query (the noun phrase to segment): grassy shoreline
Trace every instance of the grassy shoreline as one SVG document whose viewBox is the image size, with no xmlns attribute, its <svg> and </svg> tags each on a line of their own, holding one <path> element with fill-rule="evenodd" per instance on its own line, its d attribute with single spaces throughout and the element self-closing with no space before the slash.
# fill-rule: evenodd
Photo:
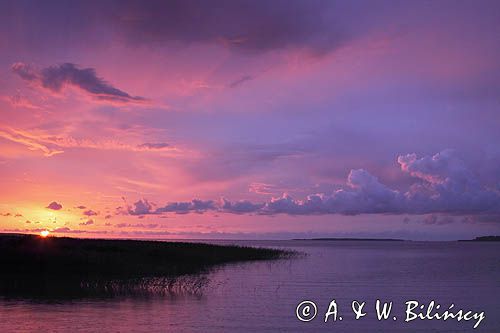
<svg viewBox="0 0 500 333">
<path fill-rule="evenodd" d="M 199 288 L 203 278 L 197 279 L 191 277 L 206 273 L 215 267 L 229 263 L 280 259 L 292 256 L 292 252 L 275 249 L 205 244 L 199 243 L 134 240 L 83 239 L 60 237 L 50 237 L 44 238 L 34 235 L 5 235 L 0 235 L 0 264 L 2 268 L 0 275 L 0 295 L 79 295 L 125 293 L 135 291 L 167 292 L 177 288 Z"/>
</svg>

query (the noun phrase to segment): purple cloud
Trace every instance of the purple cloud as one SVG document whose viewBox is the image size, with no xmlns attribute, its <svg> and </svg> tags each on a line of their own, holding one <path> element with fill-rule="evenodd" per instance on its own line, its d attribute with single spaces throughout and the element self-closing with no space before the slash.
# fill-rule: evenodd
<svg viewBox="0 0 500 333">
<path fill-rule="evenodd" d="M 251 213 L 257 211 L 262 208 L 263 208 L 264 204 L 256 204 L 246 200 L 237 201 L 235 202 L 231 202 L 225 199 L 222 199 L 222 203 L 220 207 L 223 211 L 238 214 Z"/>
<path fill-rule="evenodd" d="M 426 156 L 419 159 L 414 153 L 397 157 L 402 170 L 420 181 L 412 185 L 404 195 L 406 200 L 409 204 L 409 209 L 415 212 L 424 212 L 429 213 L 440 212 L 460 214 L 471 213 L 481 213 L 500 212 L 500 193 L 493 185 L 481 184 L 473 172 L 469 170 L 462 159 L 452 150 L 445 150 L 433 156 Z"/>
<path fill-rule="evenodd" d="M 249 75 L 245 75 L 240 78 L 232 82 L 228 85 L 231 88 L 235 88 L 241 85 L 247 81 L 253 80 L 254 78 L 254 77 Z"/>
<path fill-rule="evenodd" d="M 172 147 L 167 143 L 144 143 L 139 145 L 138 144 L 137 148 L 147 150 L 160 150 L 170 148 Z"/>
<path fill-rule="evenodd" d="M 63 206 L 60 204 L 54 201 L 50 203 L 46 208 L 53 210 L 58 210 L 62 209 Z"/>
<path fill-rule="evenodd" d="M 133 215 L 139 215 L 158 214 L 167 213 L 186 214 L 192 212 L 202 213 L 211 210 L 216 210 L 217 206 L 214 201 L 210 200 L 206 201 L 195 199 L 191 201 L 187 202 L 172 202 L 165 205 L 165 206 L 154 209 L 153 205 L 146 200 L 140 200 L 134 203 L 132 207 L 127 207 L 128 214 Z"/>
<path fill-rule="evenodd" d="M 63 233 L 70 232 L 71 230 L 70 228 L 66 227 L 59 227 L 61 228 L 57 228 L 53 230 L 52 231 L 52 232 L 57 233 Z"/>
<path fill-rule="evenodd" d="M 84 210 L 83 215 L 90 217 L 90 216 L 94 216 L 98 215 L 98 213 L 90 209 L 85 211 Z"/>
<path fill-rule="evenodd" d="M 154 213 L 168 213 L 170 212 L 179 214 L 183 214 L 193 212 L 202 213 L 209 210 L 214 210 L 216 207 L 214 201 L 211 200 L 205 201 L 197 199 L 193 199 L 192 201 L 188 202 L 175 202 L 169 203 L 163 207 L 157 208 Z"/>
<path fill-rule="evenodd" d="M 105 230 L 91 230 L 93 231 L 85 230 L 77 230 L 66 227 L 61 227 L 53 230 L 50 232 L 57 233 L 62 233 L 81 234 L 85 233 L 92 234 L 106 234 L 109 232 Z"/>
<path fill-rule="evenodd" d="M 135 203 L 133 208 L 129 208 L 129 214 L 136 215 L 171 213 L 183 214 L 193 212 L 201 213 L 212 211 L 238 214 L 251 213 L 265 215 L 285 214 L 292 215 L 312 215 L 335 214 L 351 215 L 366 214 L 436 214 L 463 215 L 486 214 L 500 217 L 500 192 L 492 186 L 481 185 L 479 181 L 453 150 L 445 150 L 437 154 L 420 158 L 413 154 L 398 156 L 398 162 L 403 172 L 408 174 L 416 180 L 406 192 L 395 190 L 383 184 L 374 176 L 362 169 L 351 170 L 344 186 L 329 194 L 311 194 L 303 200 L 297 200 L 286 194 L 263 203 L 253 203 L 249 201 L 240 201 L 232 202 L 226 199 L 215 201 L 194 200 L 187 202 L 172 202 L 162 207 L 154 209 L 152 204 L 145 200 L 141 200 Z M 450 221 L 441 217 L 440 221 Z"/>
<path fill-rule="evenodd" d="M 115 224 L 115 227 L 120 228 L 149 228 L 153 229 L 159 226 L 157 225 L 159 224 L 146 224 L 138 223 L 140 224 L 136 224 L 118 223 L 120 224 Z"/>
<path fill-rule="evenodd" d="M 135 202 L 133 208 L 129 207 L 128 208 L 128 213 L 131 215 L 140 215 L 151 214 L 152 212 L 152 205 L 146 200 L 140 200 L 136 202 Z"/>
<path fill-rule="evenodd" d="M 73 86 L 80 89 L 96 99 L 105 101 L 126 103 L 131 102 L 143 102 L 146 100 L 142 97 L 132 96 L 125 92 L 114 87 L 103 79 L 99 77 L 93 68 L 80 68 L 76 65 L 71 63 L 66 63 L 38 70 L 27 64 L 18 62 L 12 65 L 11 69 L 23 79 L 27 81 L 36 83 L 44 88 L 54 92 L 60 92 L 66 86 Z"/>
<path fill-rule="evenodd" d="M 107 3 L 97 10 L 114 13 L 108 16 L 116 21 L 112 22 L 129 42 L 136 43 L 158 42 L 205 43 L 217 43 L 234 50 L 257 52 L 262 52 L 287 48 L 308 48 L 320 53 L 333 49 L 350 37 L 331 27 L 332 16 L 338 12 L 338 8 L 334 8 L 328 2 L 312 1 L 279 0 L 270 2 L 248 1 L 219 1 L 215 4 L 210 4 L 204 1 L 149 1 L 145 2 L 129 1 L 121 1 L 117 3 Z M 127 19 L 132 15 L 133 19 Z"/>
</svg>

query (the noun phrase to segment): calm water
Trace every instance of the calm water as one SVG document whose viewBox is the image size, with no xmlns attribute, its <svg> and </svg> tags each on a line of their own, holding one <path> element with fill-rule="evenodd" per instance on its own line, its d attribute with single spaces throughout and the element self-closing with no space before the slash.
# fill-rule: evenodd
<svg viewBox="0 0 500 333">
<path fill-rule="evenodd" d="M 416 320 L 410 323 L 404 323 L 405 300 L 427 302 L 434 300 L 446 309 L 453 302 L 457 308 L 485 312 L 486 318 L 475 332 L 500 332 L 500 243 L 416 242 L 297 241 L 223 242 L 236 244 L 289 248 L 307 253 L 303 258 L 273 262 L 248 263 L 226 266 L 210 274 L 210 281 L 202 295 L 181 295 L 173 297 L 125 298 L 96 300 L 54 301 L 0 300 L 0 332 L 252 332 L 338 331 L 343 332 L 473 332 L 474 321 L 428 321 Z M 318 316 L 309 323 L 299 322 L 294 313 L 298 303 L 305 299 L 314 301 L 318 308 Z M 374 303 L 376 299 L 394 302 L 392 315 L 398 320 L 377 321 L 374 311 Z M 323 319 L 328 305 L 332 299 L 336 300 L 342 321 L 324 323 Z M 367 316 L 356 322 L 351 310 L 351 300 L 365 300 Z"/>
</svg>

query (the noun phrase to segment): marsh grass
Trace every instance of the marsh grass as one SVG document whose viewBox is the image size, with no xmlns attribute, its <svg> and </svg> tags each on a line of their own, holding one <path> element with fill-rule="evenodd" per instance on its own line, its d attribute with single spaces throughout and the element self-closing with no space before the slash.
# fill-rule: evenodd
<svg viewBox="0 0 500 333">
<path fill-rule="evenodd" d="M 43 238 L 33 235 L 0 235 L 0 295 L 80 297 L 85 296 L 108 296 L 130 294 L 164 294 L 188 292 L 197 293 L 201 291 L 207 280 L 207 273 L 215 267 L 228 263 L 280 259 L 293 256 L 292 252 L 275 249 L 217 245 L 198 243 L 127 240 L 78 239 L 74 238 L 52 237 Z"/>
</svg>

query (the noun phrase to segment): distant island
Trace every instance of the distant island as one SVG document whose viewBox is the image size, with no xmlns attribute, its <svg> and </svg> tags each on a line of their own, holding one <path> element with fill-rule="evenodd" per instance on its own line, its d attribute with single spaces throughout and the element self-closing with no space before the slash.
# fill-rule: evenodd
<svg viewBox="0 0 500 333">
<path fill-rule="evenodd" d="M 301 240 L 320 241 L 406 241 L 402 239 L 382 238 L 311 238 L 309 239 L 292 239 L 297 241 Z"/>
<path fill-rule="evenodd" d="M 175 288 L 181 289 L 200 288 L 203 282 L 203 278 L 194 278 L 218 265 L 237 262 L 278 259 L 293 255 L 293 252 L 275 249 L 217 245 L 198 243 L 130 240 L 83 239 L 60 237 L 41 237 L 36 235 L 0 234 L 0 295 L 5 295 L 71 297 L 76 296 L 126 294 L 130 292 L 168 292 Z"/>
<path fill-rule="evenodd" d="M 465 242 L 500 242 L 500 236 L 495 236 L 491 235 L 489 236 L 485 236 L 477 237 L 473 239 L 469 240 L 460 240 L 458 241 Z"/>
</svg>

